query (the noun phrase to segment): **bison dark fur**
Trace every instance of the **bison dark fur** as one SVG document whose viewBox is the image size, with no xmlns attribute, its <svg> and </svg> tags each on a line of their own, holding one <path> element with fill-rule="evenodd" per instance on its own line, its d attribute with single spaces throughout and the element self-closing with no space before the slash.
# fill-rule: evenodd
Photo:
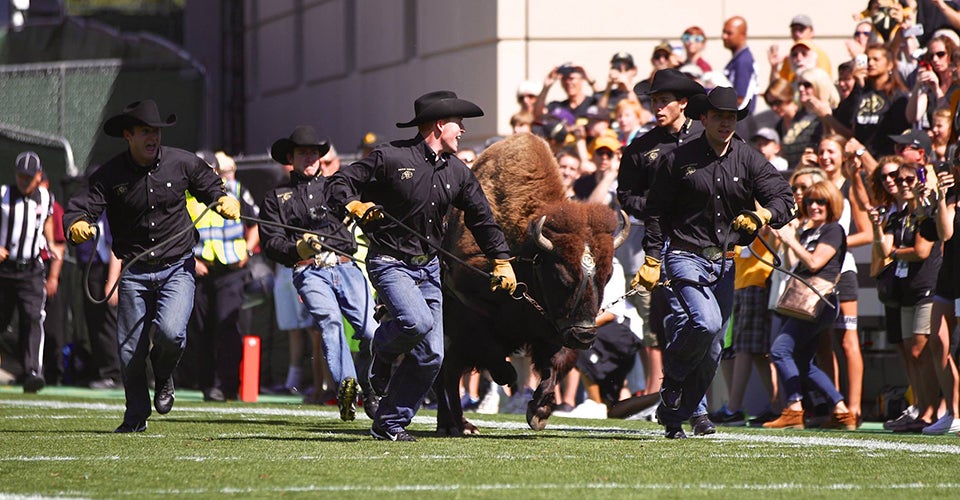
<svg viewBox="0 0 960 500">
<path fill-rule="evenodd" d="M 518 281 L 527 285 L 527 291 L 545 310 L 545 316 L 526 300 L 515 300 L 503 292 L 491 293 L 488 279 L 446 257 L 444 264 L 444 324 L 446 339 L 444 364 L 435 386 L 438 398 L 438 433 L 448 436 L 474 433 L 477 429 L 464 419 L 459 396 L 459 376 L 474 368 L 489 370 L 496 383 L 503 385 L 515 382 L 518 374 L 504 358 L 521 349 L 527 349 L 541 380 L 527 411 L 527 420 L 532 429 L 541 430 L 552 412 L 556 381 L 574 365 L 576 349 L 588 347 L 596 337 L 595 319 L 601 305 L 603 289 L 611 274 L 617 221 L 615 212 L 607 206 L 566 200 L 556 161 L 544 141 L 530 134 L 519 134 L 494 144 L 480 155 L 474 171 L 508 240 Z M 444 245 L 453 254 L 484 271 L 492 268 L 463 222 L 462 213 L 452 212 Z"/>
</svg>

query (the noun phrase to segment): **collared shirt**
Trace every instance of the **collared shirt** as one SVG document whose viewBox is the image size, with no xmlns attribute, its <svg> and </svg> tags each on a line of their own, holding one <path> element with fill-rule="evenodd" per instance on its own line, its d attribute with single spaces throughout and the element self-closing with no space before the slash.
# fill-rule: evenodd
<svg viewBox="0 0 960 500">
<path fill-rule="evenodd" d="M 205 206 L 201 203 L 192 194 L 187 196 L 187 204 L 190 215 L 194 221 L 199 233 L 199 240 L 194 249 L 194 256 L 207 262 L 229 265 L 235 264 L 247 258 L 247 245 L 245 235 L 246 224 L 239 220 L 224 219 L 219 213 L 211 210 L 200 218 L 200 214 L 204 212 Z M 240 202 L 241 216 L 258 217 L 260 211 L 249 191 L 236 180 L 224 181 L 227 194 Z"/>
<path fill-rule="evenodd" d="M 737 244 L 739 239 L 734 235 L 727 241 L 731 223 L 742 210 L 756 211 L 755 201 L 771 212 L 770 226 L 778 228 L 795 217 L 796 206 L 789 184 L 759 152 L 736 137 L 731 141 L 726 153 L 719 158 L 710 146 L 705 133 L 661 158 L 663 163 L 658 167 L 653 185 L 649 191 L 645 216 L 646 232 L 644 248 L 648 255 L 660 259 L 665 238 L 692 248 L 720 247 L 725 243 Z"/>
<path fill-rule="evenodd" d="M 724 76 L 730 81 L 737 94 L 743 100 L 739 107 L 742 109 L 749 104 L 750 114 L 753 114 L 756 104 L 756 98 L 759 92 L 758 73 L 755 60 L 748 46 L 744 46 L 733 55 L 725 67 L 723 71 Z"/>
<path fill-rule="evenodd" d="M 361 198 L 382 205 L 385 211 L 416 231 L 437 246 L 441 245 L 445 227 L 444 219 L 450 204 L 463 211 L 465 224 L 471 231 L 483 252 L 490 258 L 509 258 L 509 249 L 501 228 L 495 221 L 488 202 L 477 179 L 461 160 L 454 155 L 444 153 L 437 155 L 418 134 L 414 139 L 395 141 L 380 146 L 364 158 L 339 171 L 330 178 L 327 188 L 328 201 L 332 207 L 342 207 L 347 203 Z M 368 222 L 364 229 L 377 246 L 406 257 L 437 254 L 436 250 L 421 238 L 411 234 L 389 219 Z"/>
<path fill-rule="evenodd" d="M 136 164 L 127 150 L 116 156 L 89 175 L 88 189 L 71 198 L 64 216 L 64 227 L 69 228 L 74 222 L 82 218 L 93 225 L 105 209 L 113 235 L 113 251 L 122 260 L 130 259 L 151 247 L 163 242 L 192 225 L 186 206 L 186 190 L 190 192 L 206 205 L 216 201 L 225 194 L 222 181 L 205 162 L 194 154 L 177 148 L 162 147 L 157 161 L 146 167 Z M 150 252 L 145 258 L 149 262 L 171 262 L 190 252 L 199 238 L 195 230 L 184 232 L 161 248 Z"/>
<path fill-rule="evenodd" d="M 324 244 L 352 256 L 357 250 L 356 240 L 338 215 L 330 211 L 325 204 L 325 187 L 329 179 L 321 176 L 308 177 L 293 170 L 289 185 L 277 188 L 265 195 L 262 214 L 265 220 L 279 222 L 286 225 L 307 229 L 318 235 Z M 301 258 L 297 252 L 297 241 L 302 237 L 302 233 L 268 224 L 259 224 L 261 244 L 267 257 L 287 267 L 293 267 Z"/>
<path fill-rule="evenodd" d="M 658 159 L 701 133 L 703 128 L 699 121 L 687 119 L 677 134 L 672 133 L 665 127 L 657 127 L 634 140 L 623 150 L 618 176 L 617 196 L 623 209 L 633 218 L 641 219 L 646 205 L 647 193 L 653 181 Z"/>
<path fill-rule="evenodd" d="M 43 187 L 38 187 L 29 195 L 23 195 L 15 185 L 2 185 L 0 189 L 0 247 L 6 248 L 9 253 L 8 260 L 12 262 L 26 262 L 38 259 L 42 248 L 46 248 L 47 244 L 43 231 L 47 218 L 53 214 L 53 206 L 54 200 L 52 194 Z"/>
</svg>

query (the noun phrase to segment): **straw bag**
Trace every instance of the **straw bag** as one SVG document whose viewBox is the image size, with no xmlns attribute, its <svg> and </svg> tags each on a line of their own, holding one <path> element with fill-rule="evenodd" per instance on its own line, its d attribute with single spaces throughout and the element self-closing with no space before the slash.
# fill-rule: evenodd
<svg viewBox="0 0 960 500">
<path fill-rule="evenodd" d="M 819 317 L 827 303 L 805 284 L 792 275 L 786 282 L 784 290 L 777 303 L 775 311 L 782 315 L 812 322 Z M 831 295 L 834 291 L 835 283 L 819 277 L 814 276 L 805 280 L 825 297 Z"/>
</svg>

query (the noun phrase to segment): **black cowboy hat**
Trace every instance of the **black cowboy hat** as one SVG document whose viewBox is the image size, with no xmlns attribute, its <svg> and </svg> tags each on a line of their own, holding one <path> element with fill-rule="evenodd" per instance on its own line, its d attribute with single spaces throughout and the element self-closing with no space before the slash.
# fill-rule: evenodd
<svg viewBox="0 0 960 500">
<path fill-rule="evenodd" d="M 701 116 L 711 109 L 721 111 L 732 111 L 737 113 L 737 121 L 740 121 L 749 115 L 749 104 L 742 109 L 738 107 L 738 97 L 735 90 L 730 87 L 716 87 L 707 94 L 701 94 L 691 97 L 685 110 L 686 116 L 692 119 L 699 120 Z"/>
<path fill-rule="evenodd" d="M 315 147 L 319 148 L 319 156 L 323 156 L 330 150 L 330 144 L 328 140 L 324 138 L 320 138 L 313 126 L 306 125 L 302 125 L 296 127 L 291 135 L 287 138 L 282 138 L 275 141 L 271 147 L 270 152 L 272 158 L 276 161 L 282 164 L 289 164 L 287 156 L 293 153 L 294 148 L 299 147 Z"/>
<path fill-rule="evenodd" d="M 466 118 L 484 116 L 483 111 L 475 104 L 467 100 L 459 99 L 453 91 L 435 91 L 423 95 L 416 99 L 414 104 L 415 110 L 415 116 L 411 121 L 395 124 L 399 128 L 413 127 L 422 123 L 445 118 L 456 117 Z"/>
<path fill-rule="evenodd" d="M 705 90 L 700 84 L 688 77 L 678 70 L 673 68 L 659 70 L 653 75 L 647 94 L 652 94 L 660 92 L 668 92 L 673 94 L 679 98 L 688 97 L 699 94 L 706 94 Z"/>
<path fill-rule="evenodd" d="M 176 114 L 169 114 L 166 119 L 162 121 L 156 102 L 150 99 L 146 99 L 128 104 L 121 113 L 106 120 L 103 126 L 103 130 L 108 136 L 115 137 L 123 137 L 123 131 L 137 125 L 142 125 L 161 128 L 171 126 L 176 123 Z"/>
</svg>

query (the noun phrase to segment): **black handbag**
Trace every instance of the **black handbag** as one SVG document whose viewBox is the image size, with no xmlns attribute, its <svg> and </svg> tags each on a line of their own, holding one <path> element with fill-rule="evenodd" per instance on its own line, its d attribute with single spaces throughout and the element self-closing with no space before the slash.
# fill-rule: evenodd
<svg viewBox="0 0 960 500">
<path fill-rule="evenodd" d="M 877 283 L 877 292 L 880 302 L 889 307 L 900 307 L 902 302 L 901 292 L 902 286 L 898 286 L 898 279 L 895 275 L 895 269 L 898 261 L 893 260 L 881 269 L 876 277 Z"/>
</svg>

